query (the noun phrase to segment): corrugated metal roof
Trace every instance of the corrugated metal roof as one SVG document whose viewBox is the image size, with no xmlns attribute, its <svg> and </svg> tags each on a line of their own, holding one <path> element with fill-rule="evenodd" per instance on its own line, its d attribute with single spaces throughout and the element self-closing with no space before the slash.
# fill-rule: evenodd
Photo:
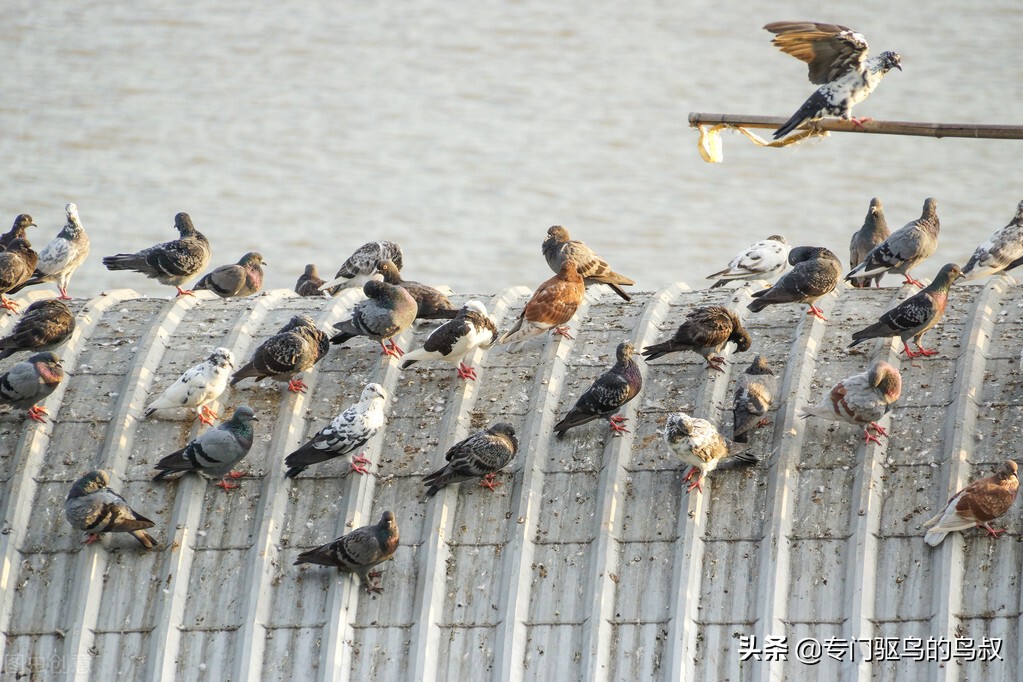
<svg viewBox="0 0 1023 682">
<path fill-rule="evenodd" d="M 593 288 L 577 317 L 575 339 L 545 339 L 513 355 L 501 349 L 477 353 L 478 382 L 460 382 L 448 365 L 421 363 L 403 372 L 366 339 L 332 351 L 306 378 L 308 394 L 290 394 L 274 382 L 241 385 L 222 396 L 223 406 L 249 402 L 261 417 L 240 490 L 227 494 L 195 476 L 152 484 L 153 463 L 198 433 L 192 421 L 140 417 L 146 404 L 214 346 L 228 346 L 240 360 L 298 311 L 309 313 L 325 328 L 345 315 L 363 294 L 352 290 L 329 302 L 276 291 L 238 302 L 207 298 L 145 299 L 123 289 L 75 304 L 79 328 L 60 352 L 73 375 L 46 401 L 53 421 L 39 426 L 14 413 L 0 417 L 0 617 L 3 678 L 51 678 L 60 667 L 80 679 L 407 679 L 594 680 L 935 679 L 1017 679 L 1021 678 L 1019 506 L 1003 520 L 1015 534 L 997 542 L 968 531 L 932 550 L 923 543 L 920 525 L 957 489 L 1017 453 L 1023 404 L 1018 367 L 1023 291 L 1002 277 L 981 286 L 956 286 L 944 322 L 926 338 L 943 353 L 908 367 L 893 344 L 874 342 L 862 352 L 847 352 L 850 331 L 865 325 L 906 292 L 896 289 L 840 290 L 824 300 L 830 323 L 807 317 L 798 306 L 776 306 L 746 318 L 754 345 L 781 373 L 781 392 L 771 426 L 751 439 L 763 465 L 712 473 L 702 495 L 683 493 L 682 466 L 657 434 L 669 412 L 682 409 L 727 425 L 735 379 L 753 355 L 728 356 L 727 373 L 707 372 L 696 354 L 680 353 L 644 366 L 645 389 L 624 411 L 632 432 L 613 439 L 602 421 L 575 429 L 559 441 L 551 427 L 613 358 L 615 345 L 627 338 L 640 347 L 670 335 L 691 307 L 721 302 L 744 312 L 750 289 L 691 291 L 681 283 L 627 302 Z M 803 638 L 1003 637 L 1000 661 L 842 663 L 825 656 L 820 664 L 739 660 L 742 635 Z M 387 429 L 367 444 L 375 475 L 342 477 L 342 461 L 316 466 L 294 481 L 283 478 L 283 457 L 354 400 L 369 380 L 390 391 Z M 866 446 L 856 427 L 796 418 L 797 409 L 879 357 L 903 368 L 904 394 L 889 417 L 891 440 Z M 63 501 L 73 480 L 91 468 L 105 468 L 134 507 L 155 521 L 160 550 L 145 552 L 126 535 L 85 547 L 64 520 Z M 439 465 L 448 446 L 497 419 L 514 424 L 522 447 L 496 494 L 462 483 L 424 502 L 420 477 Z M 383 569 L 384 594 L 370 597 L 333 569 L 291 566 L 298 553 L 376 519 L 385 508 L 396 513 L 401 546 Z M 531 291 L 521 286 L 484 299 L 502 327 L 518 312 Z M 431 327 L 419 327 L 399 340 L 405 348 L 420 344 Z"/>
</svg>

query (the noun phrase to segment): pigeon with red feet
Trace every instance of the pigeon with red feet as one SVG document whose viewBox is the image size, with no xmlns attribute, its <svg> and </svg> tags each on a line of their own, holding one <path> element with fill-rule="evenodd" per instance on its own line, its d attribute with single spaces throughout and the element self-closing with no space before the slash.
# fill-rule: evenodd
<svg viewBox="0 0 1023 682">
<path fill-rule="evenodd" d="M 624 424 L 627 418 L 617 414 L 622 407 L 638 395 L 642 387 L 642 378 L 639 367 L 633 358 L 634 350 L 632 343 L 624 342 L 618 345 L 616 351 L 616 364 L 597 378 L 589 388 L 582 394 L 568 413 L 553 429 L 561 439 L 570 428 L 582 425 L 599 418 L 608 419 L 611 430 L 616 434 L 628 432 Z"/>
<path fill-rule="evenodd" d="M 854 268 L 865 260 L 868 254 L 887 239 L 891 234 L 886 222 L 881 201 L 876 197 L 871 199 L 866 217 L 861 228 L 853 234 L 850 243 L 850 268 Z M 884 271 L 871 277 L 855 278 L 849 281 L 854 288 L 868 288 L 872 285 L 879 287 Z"/>
<path fill-rule="evenodd" d="M 21 288 L 47 282 L 57 282 L 61 300 L 68 300 L 67 287 L 74 272 L 87 258 L 90 248 L 89 238 L 81 224 L 76 204 L 70 203 L 65 206 L 66 223 L 57 236 L 39 251 L 38 260 L 31 278 L 9 292 L 14 294 Z"/>
<path fill-rule="evenodd" d="M 805 303 L 809 305 L 807 313 L 826 321 L 821 309 L 816 306 L 815 302 L 835 289 L 841 276 L 842 264 L 834 253 L 823 247 L 802 246 L 791 249 L 788 259 L 793 269 L 786 273 L 769 289 L 752 292 L 753 301 L 746 306 L 753 312 L 759 312 L 769 305 L 789 303 Z"/>
<path fill-rule="evenodd" d="M 973 279 L 1008 271 L 1023 263 L 1023 200 L 1018 205 L 1014 216 L 1008 225 L 999 229 L 984 243 L 977 248 L 963 269 L 964 278 Z"/>
<path fill-rule="evenodd" d="M 509 424 L 502 422 L 480 431 L 452 446 L 445 455 L 447 464 L 422 479 L 427 486 L 426 496 L 431 497 L 447 485 L 474 479 L 481 479 L 480 485 L 493 490 L 501 484 L 494 480 L 494 475 L 512 461 L 518 451 L 518 444 L 513 427 Z"/>
<path fill-rule="evenodd" d="M 541 249 L 546 261 L 553 272 L 558 273 L 565 261 L 572 261 L 587 286 L 597 283 L 606 284 L 621 298 L 627 301 L 632 299 L 621 287 L 635 284 L 633 280 L 612 270 L 609 264 L 582 241 L 572 240 L 567 229 L 557 225 L 549 228 Z"/>
<path fill-rule="evenodd" d="M 409 292 L 403 288 L 382 281 L 370 280 L 362 286 L 367 298 L 356 305 L 351 318 L 332 325 L 339 332 L 329 339 L 331 344 L 342 344 L 350 339 L 361 336 L 373 339 L 380 343 L 383 354 L 398 358 L 404 355 L 404 351 L 393 341 L 393 337 L 397 336 L 409 328 L 416 319 L 418 308 L 415 300 Z"/>
<path fill-rule="evenodd" d="M 990 523 L 1007 512 L 1017 497 L 1019 486 L 1016 461 L 1007 460 L 999 466 L 994 475 L 975 481 L 953 495 L 942 510 L 922 525 L 928 529 L 924 539 L 931 547 L 939 545 L 949 532 L 966 530 L 974 526 L 984 529 L 988 535 L 998 538 L 1006 529 L 992 529 Z"/>
<path fill-rule="evenodd" d="M 152 480 L 160 480 L 172 474 L 193 471 L 208 479 L 220 479 L 216 484 L 226 491 L 239 487 L 236 483 L 228 482 L 228 477 L 236 479 L 245 474 L 232 470 L 234 466 L 247 456 L 253 443 L 254 430 L 252 422 L 259 421 L 250 405 L 239 405 L 231 418 L 214 429 L 207 430 L 184 447 L 163 457 L 154 467 L 159 471 Z"/>
<path fill-rule="evenodd" d="M 166 285 L 176 287 L 178 296 L 191 294 L 191 290 L 185 290 L 180 287 L 207 268 L 211 255 L 208 239 L 204 235 L 196 230 L 189 215 L 181 211 L 175 217 L 175 226 L 179 234 L 179 239 L 155 245 L 133 254 L 120 254 L 104 257 L 102 263 L 110 270 L 129 270 L 139 272 Z"/>
<path fill-rule="evenodd" d="M 144 417 L 149 417 L 157 410 L 184 408 L 195 408 L 202 424 L 211 425 L 217 416 L 207 405 L 216 400 L 226 389 L 235 360 L 232 352 L 226 348 L 220 347 L 213 350 L 207 359 L 187 370 L 155 400 L 145 410 Z"/>
<path fill-rule="evenodd" d="M 25 360 L 14 365 L 0 377 L 0 404 L 5 404 L 17 408 L 28 408 L 27 416 L 34 421 L 45 422 L 46 409 L 37 405 L 55 391 L 65 376 L 60 357 L 51 350 L 34 354 Z"/>
<path fill-rule="evenodd" d="M 718 355 L 728 342 L 734 343 L 738 352 L 744 352 L 751 347 L 751 338 L 738 315 L 733 311 L 723 306 L 707 306 L 695 309 L 687 314 L 686 321 L 682 323 L 672 338 L 660 343 L 645 347 L 642 352 L 645 359 L 651 361 L 669 353 L 688 350 L 700 354 L 707 361 L 707 368 L 723 372 L 724 358 Z"/>
<path fill-rule="evenodd" d="M 67 496 L 65 504 L 65 515 L 72 528 L 88 532 L 88 536 L 84 543 L 89 544 L 99 539 L 100 534 L 112 532 L 128 532 L 146 549 L 152 549 L 156 544 L 154 538 L 145 531 L 156 524 L 132 509 L 123 497 L 109 488 L 109 474 L 102 470 L 92 470 L 74 482 Z"/>
<path fill-rule="evenodd" d="M 9 245 L 7 249 L 0 253 L 0 307 L 16 313 L 18 309 L 18 304 L 7 298 L 5 294 L 18 292 L 31 277 L 38 261 L 38 255 L 31 247 L 30 243 L 24 239 L 15 239 Z"/>
<path fill-rule="evenodd" d="M 694 418 L 684 412 L 677 412 L 668 416 L 663 434 L 663 439 L 670 449 L 688 466 L 688 470 L 684 480 L 689 482 L 687 493 L 695 489 L 703 493 L 702 482 L 706 475 L 719 467 L 726 459 L 731 458 L 737 464 L 755 464 L 761 460 L 746 451 L 744 447 L 731 443 L 721 435 L 711 422 L 701 418 Z"/>
<path fill-rule="evenodd" d="M 928 197 L 924 202 L 921 217 L 904 225 L 867 253 L 863 260 L 846 275 L 845 279 L 880 277 L 886 273 L 900 274 L 905 277 L 905 284 L 910 284 L 922 288 L 922 283 L 910 276 L 908 272 L 936 251 L 940 229 L 940 224 L 936 210 L 936 200 Z"/>
<path fill-rule="evenodd" d="M 764 240 L 753 243 L 747 249 L 733 257 L 726 268 L 707 277 L 717 280 L 710 288 L 719 288 L 731 281 L 741 280 L 768 279 L 783 272 L 788 267 L 788 256 L 790 248 L 785 238 L 779 235 L 772 235 Z"/>
<path fill-rule="evenodd" d="M 206 290 L 211 291 L 221 298 L 242 297 L 253 295 L 262 289 L 264 273 L 261 266 L 268 264 L 259 252 L 248 252 L 235 264 L 220 266 L 204 276 L 194 285 L 193 290 Z"/>
<path fill-rule="evenodd" d="M 739 376 L 733 398 L 733 442 L 747 444 L 751 430 L 768 424 L 767 415 L 777 391 L 777 378 L 763 355 L 758 354 L 743 374 Z"/>
<path fill-rule="evenodd" d="M 475 300 L 468 300 L 454 318 L 439 326 L 428 335 L 422 348 L 412 350 L 403 356 L 402 369 L 406 369 L 417 362 L 428 360 L 442 360 L 457 365 L 458 376 L 463 379 L 474 380 L 478 377 L 474 368 L 464 363 L 464 359 L 477 348 L 488 348 L 492 346 L 497 336 L 497 328 L 482 302 Z"/>
<path fill-rule="evenodd" d="M 297 375 L 309 369 L 325 357 L 329 349 L 328 335 L 316 327 L 315 322 L 308 315 L 300 314 L 292 317 L 290 321 L 255 350 L 251 360 L 240 368 L 233 376 L 229 384 L 233 386 L 243 379 L 251 377 L 256 381 L 269 377 L 279 381 L 288 381 L 288 390 L 292 392 L 304 392 L 307 386 Z"/>
<path fill-rule="evenodd" d="M 400 245 L 391 241 L 374 241 L 362 245 L 350 256 L 337 272 L 333 279 L 320 285 L 320 291 L 328 291 L 331 296 L 335 295 L 343 288 L 363 287 L 366 282 L 378 275 L 378 266 L 382 260 L 391 260 L 399 270 L 403 267 L 403 254 Z"/>
<path fill-rule="evenodd" d="M 399 532 L 394 514 L 390 511 L 385 511 L 377 524 L 358 528 L 338 538 L 332 542 L 299 554 L 293 565 L 310 564 L 335 567 L 342 572 L 354 573 L 368 594 L 384 592 L 382 586 L 373 584 L 372 578 L 380 577 L 380 573 L 370 570 L 393 556 L 399 544 Z"/>
<path fill-rule="evenodd" d="M 517 352 L 527 340 L 550 330 L 555 334 L 571 338 L 567 327 L 563 327 L 575 314 L 582 302 L 585 292 L 584 281 L 572 259 L 567 258 L 562 261 L 558 274 L 547 280 L 538 287 L 511 329 L 502 334 L 498 340 L 497 344 L 510 344 L 509 352 Z"/>
<path fill-rule="evenodd" d="M 385 282 L 405 289 L 415 300 L 417 304 L 417 312 L 416 319 L 433 320 L 454 318 L 458 311 L 452 304 L 446 295 L 434 288 L 418 282 L 403 280 L 399 270 L 391 260 L 385 258 L 378 266 L 378 271 L 382 276 Z"/>
<path fill-rule="evenodd" d="M 899 370 L 887 362 L 879 359 L 867 370 L 844 379 L 835 384 L 817 405 L 804 408 L 800 414 L 802 418 L 816 416 L 832 421 L 842 421 L 863 427 L 865 442 L 881 443 L 879 436 L 888 436 L 888 432 L 877 423 L 892 407 L 901 395 L 902 379 Z"/>
</svg>

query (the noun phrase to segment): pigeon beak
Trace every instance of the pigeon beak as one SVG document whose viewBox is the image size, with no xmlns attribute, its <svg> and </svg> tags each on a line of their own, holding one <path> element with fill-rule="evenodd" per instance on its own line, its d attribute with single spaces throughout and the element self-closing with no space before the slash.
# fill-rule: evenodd
<svg viewBox="0 0 1023 682">
<path fill-rule="evenodd" d="M 250 418 L 254 421 L 260 421 L 258 417 L 254 416 L 253 416 Z"/>
<path fill-rule="evenodd" d="M 899 72 L 903 71 L 903 70 L 900 63 L 897 63 L 893 66 L 899 70 L 901 71 Z"/>
</svg>

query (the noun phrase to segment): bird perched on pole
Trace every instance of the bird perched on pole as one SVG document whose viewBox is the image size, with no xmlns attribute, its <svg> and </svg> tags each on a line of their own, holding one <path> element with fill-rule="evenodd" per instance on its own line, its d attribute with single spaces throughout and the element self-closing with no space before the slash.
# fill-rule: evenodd
<svg viewBox="0 0 1023 682">
<path fill-rule="evenodd" d="M 850 243 L 850 268 L 853 269 L 863 262 L 871 251 L 882 243 L 891 235 L 886 222 L 881 201 L 876 197 L 871 199 L 867 214 L 862 227 L 853 234 Z M 851 285 L 856 288 L 869 288 L 872 283 L 879 288 L 883 272 L 872 277 L 854 278 L 850 281 Z"/>
</svg>

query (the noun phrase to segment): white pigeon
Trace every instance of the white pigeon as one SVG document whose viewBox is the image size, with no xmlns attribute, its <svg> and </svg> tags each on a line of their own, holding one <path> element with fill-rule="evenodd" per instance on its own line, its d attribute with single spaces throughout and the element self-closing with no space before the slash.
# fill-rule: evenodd
<svg viewBox="0 0 1023 682">
<path fill-rule="evenodd" d="M 465 365 L 463 361 L 466 356 L 478 347 L 488 348 L 493 344 L 497 334 L 495 321 L 489 316 L 483 303 L 477 300 L 469 300 L 464 304 L 455 317 L 433 330 L 425 340 L 423 348 L 412 350 L 404 355 L 401 369 L 406 369 L 417 361 L 428 360 L 442 360 L 457 365 L 458 376 L 463 379 L 475 380 L 477 376 L 473 367 Z"/>
<path fill-rule="evenodd" d="M 144 416 L 149 417 L 158 409 L 196 408 L 198 417 L 203 424 L 210 425 L 217 416 L 207 405 L 217 399 L 225 390 L 235 362 L 233 353 L 227 348 L 217 347 L 207 359 L 186 371 L 158 398 L 145 409 Z"/>
<path fill-rule="evenodd" d="M 962 270 L 964 279 L 975 279 L 1009 270 L 1023 263 L 1023 200 L 1018 205 L 1015 215 L 1008 225 L 999 229 L 985 242 L 978 247 Z"/>
<path fill-rule="evenodd" d="M 779 235 L 772 235 L 766 239 L 750 245 L 747 249 L 733 257 L 726 268 L 706 278 L 719 280 L 710 288 L 717 288 L 725 285 L 728 281 L 743 279 L 765 279 L 782 273 L 788 265 L 788 258 L 790 247 L 784 237 Z"/>
<path fill-rule="evenodd" d="M 668 416 L 663 435 L 664 441 L 675 454 L 689 467 L 684 481 L 691 481 L 686 492 L 690 492 L 695 488 L 702 492 L 702 481 L 708 473 L 716 469 L 723 460 L 731 455 L 746 463 L 755 463 L 759 461 L 755 456 L 739 451 L 730 453 L 729 449 L 732 444 L 720 434 L 711 422 L 701 418 L 694 418 L 683 412 L 677 412 Z"/>
<path fill-rule="evenodd" d="M 65 205 L 66 223 L 57 236 L 46 245 L 39 253 L 35 271 L 32 277 L 19 287 L 8 293 L 12 293 L 24 287 L 47 282 L 57 282 L 60 293 L 59 299 L 71 300 L 67 293 L 67 287 L 74 272 L 85 260 L 90 250 L 89 239 L 80 222 L 77 207 L 73 202 Z"/>
<path fill-rule="evenodd" d="M 371 279 L 381 279 L 377 272 L 380 262 L 384 260 L 391 260 L 399 271 L 403 266 L 403 256 L 401 248 L 397 243 L 389 241 L 378 241 L 365 243 L 355 251 L 340 268 L 333 279 L 319 286 L 319 291 L 329 291 L 330 295 L 335 295 L 343 288 L 362 288 L 365 283 Z"/>
<path fill-rule="evenodd" d="M 800 413 L 800 417 L 816 416 L 832 421 L 843 421 L 864 427 L 865 442 L 881 443 L 878 436 L 888 436 L 887 431 L 876 422 L 890 411 L 901 395 L 902 381 L 899 370 L 883 360 L 877 360 L 865 371 L 846 378 L 838 382 L 821 399 L 817 405 L 804 407 Z"/>
</svg>

